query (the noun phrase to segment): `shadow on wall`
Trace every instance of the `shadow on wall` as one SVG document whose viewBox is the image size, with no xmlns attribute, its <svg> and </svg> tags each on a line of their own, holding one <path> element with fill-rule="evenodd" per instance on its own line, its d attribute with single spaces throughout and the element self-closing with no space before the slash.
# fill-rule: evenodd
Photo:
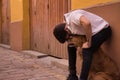
<svg viewBox="0 0 120 80">
<path fill-rule="evenodd" d="M 120 72 L 119 74 L 120 68 L 120 34 L 119 36 L 120 32 L 120 28 L 119 30 L 120 26 L 120 1 L 118 2 L 110 3 L 99 5 L 85 9 L 86 10 L 90 12 L 94 13 L 102 17 L 109 22 L 112 29 L 112 36 L 111 40 L 110 40 L 106 42 L 102 45 L 100 50 L 98 50 L 96 54 L 93 56 L 95 56 L 93 60 L 93 64 L 92 64 L 90 72 L 90 77 L 88 77 L 93 79 L 91 80 L 120 80 Z M 78 71 L 78 73 L 80 69 L 78 68 L 77 67 Z M 80 57 L 77 58 L 80 59 Z M 77 65 L 78 66 L 81 64 Z"/>
</svg>

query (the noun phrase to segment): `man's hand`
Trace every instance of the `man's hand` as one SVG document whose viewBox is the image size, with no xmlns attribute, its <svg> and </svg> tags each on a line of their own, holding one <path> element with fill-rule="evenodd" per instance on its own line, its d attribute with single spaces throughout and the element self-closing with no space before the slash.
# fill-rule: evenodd
<svg viewBox="0 0 120 80">
<path fill-rule="evenodd" d="M 84 44 L 83 42 L 82 48 L 89 48 L 90 47 L 89 42 L 85 42 Z"/>
</svg>

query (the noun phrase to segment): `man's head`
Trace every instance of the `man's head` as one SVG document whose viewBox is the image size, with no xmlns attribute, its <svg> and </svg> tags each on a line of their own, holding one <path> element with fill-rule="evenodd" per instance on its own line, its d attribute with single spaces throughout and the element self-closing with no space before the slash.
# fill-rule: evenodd
<svg viewBox="0 0 120 80">
<path fill-rule="evenodd" d="M 53 31 L 53 33 L 55 37 L 60 43 L 64 43 L 66 41 L 67 31 L 65 29 L 66 23 L 61 23 L 57 25 L 56 25 Z"/>
</svg>

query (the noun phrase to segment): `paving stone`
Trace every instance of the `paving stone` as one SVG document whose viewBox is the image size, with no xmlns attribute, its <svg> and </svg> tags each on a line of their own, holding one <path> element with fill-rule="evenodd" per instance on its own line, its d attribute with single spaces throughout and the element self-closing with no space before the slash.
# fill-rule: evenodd
<svg viewBox="0 0 120 80">
<path fill-rule="evenodd" d="M 65 80 L 66 74 L 67 76 L 67 71 L 64 70 L 60 68 L 58 68 L 52 65 L 51 65 L 50 61 L 49 63 L 46 61 L 44 61 L 46 57 L 41 57 L 44 59 L 38 58 L 29 57 L 29 56 L 24 54 L 21 52 L 12 51 L 12 50 L 2 47 L 0 47 L 0 58 L 1 56 L 0 61 L 0 80 Z M 53 58 L 52 60 L 54 60 Z"/>
</svg>

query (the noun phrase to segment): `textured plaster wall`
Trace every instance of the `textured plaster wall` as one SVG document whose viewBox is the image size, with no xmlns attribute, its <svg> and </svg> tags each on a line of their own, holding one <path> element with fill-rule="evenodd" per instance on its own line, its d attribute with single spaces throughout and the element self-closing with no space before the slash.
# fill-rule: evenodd
<svg viewBox="0 0 120 80">
<path fill-rule="evenodd" d="M 11 0 L 11 16 L 10 31 L 10 45 L 13 50 L 17 50 L 17 51 L 29 49 L 30 47 L 30 34 L 29 30 L 30 32 L 29 27 L 29 0 Z"/>
<path fill-rule="evenodd" d="M 10 0 L 10 3 L 11 7 L 10 5 L 11 9 L 11 22 L 19 21 L 23 19 L 23 0 Z"/>
<path fill-rule="evenodd" d="M 117 0 L 71 0 L 71 9 L 73 10 L 74 9 L 83 8 L 91 6 L 98 4 L 109 2 L 114 1 L 119 1 Z"/>
<path fill-rule="evenodd" d="M 10 25 L 10 43 L 11 49 L 18 51 L 21 51 L 22 49 L 23 44 L 22 43 L 22 29 L 21 25 L 22 27 L 22 22 L 20 21 L 12 23 Z"/>
</svg>

